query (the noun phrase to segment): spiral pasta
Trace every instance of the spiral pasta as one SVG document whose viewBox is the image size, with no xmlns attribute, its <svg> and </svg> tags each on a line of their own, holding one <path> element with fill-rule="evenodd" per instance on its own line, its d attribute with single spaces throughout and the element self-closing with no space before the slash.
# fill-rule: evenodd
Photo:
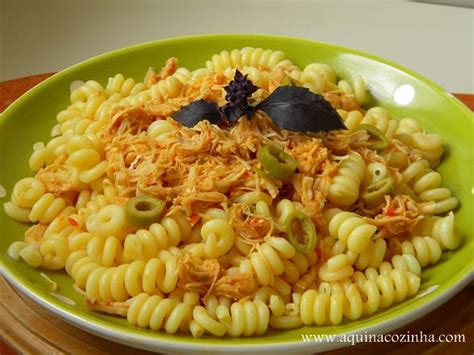
<svg viewBox="0 0 474 355">
<path fill-rule="evenodd" d="M 63 211 L 66 206 L 66 203 L 64 199 L 55 197 L 52 193 L 46 193 L 37 200 L 32 207 L 29 216 L 29 220 L 32 222 L 39 222 L 45 224 L 50 222 Z"/>
<path fill-rule="evenodd" d="M 75 233 L 75 234 L 68 237 L 68 247 L 71 252 L 77 251 L 80 250 L 86 250 L 88 242 L 94 237 L 91 233 L 85 232 L 78 232 L 80 233 Z"/>
<path fill-rule="evenodd" d="M 70 253 L 67 259 L 65 264 L 65 268 L 67 272 L 72 278 L 79 289 L 84 289 L 87 280 L 90 273 L 101 266 L 95 263 L 94 263 L 88 255 L 86 251 L 81 249 Z"/>
<path fill-rule="evenodd" d="M 134 79 L 130 78 L 125 79 L 124 74 L 117 74 L 113 77 L 110 77 L 107 84 L 105 90 L 108 96 L 111 96 L 116 93 L 120 94 L 122 97 L 126 97 L 130 95 L 134 95 L 146 89 L 146 85 L 143 83 L 136 83 Z"/>
<path fill-rule="evenodd" d="M 45 146 L 50 152 L 54 150 L 56 157 L 59 156 L 58 144 L 61 144 L 69 138 L 75 135 L 92 134 L 96 134 L 107 124 L 107 120 L 111 119 L 112 110 L 117 108 L 122 97 L 118 92 L 107 97 L 106 92 L 98 93 L 98 92 L 88 97 L 85 102 L 79 101 L 74 103 L 58 114 L 57 117 L 58 124 L 51 130 L 51 136 L 55 137 Z"/>
<path fill-rule="evenodd" d="M 110 204 L 113 198 L 116 194 L 116 190 L 107 188 L 99 193 L 98 190 L 90 191 L 85 190 L 80 193 L 77 198 L 76 203 L 76 208 L 80 219 L 85 220 L 92 214 L 96 214 L 103 208 Z"/>
<path fill-rule="evenodd" d="M 425 267 L 428 264 L 436 263 L 440 259 L 442 252 L 441 248 L 438 242 L 433 238 L 424 236 L 426 237 L 414 237 L 409 241 L 405 241 L 401 244 L 402 254 L 409 254 L 415 256 L 419 263 L 421 267 Z"/>
<path fill-rule="evenodd" d="M 152 85 L 147 89 L 126 97 L 122 99 L 119 103 L 130 104 L 128 105 L 137 106 L 147 102 L 154 99 L 162 101 L 166 99 L 174 98 L 178 96 L 182 90 L 183 86 L 182 82 L 177 78 L 173 76 L 170 76 L 165 79 L 160 80 L 156 83 Z"/>
<path fill-rule="evenodd" d="M 288 259 L 281 259 L 284 266 L 284 270 L 282 276 L 281 276 L 284 281 L 292 285 L 297 283 L 301 278 L 309 269 L 312 266 L 316 263 L 317 257 L 312 256 L 309 254 L 303 254 L 296 251 L 294 256 Z"/>
<path fill-rule="evenodd" d="M 211 317 L 204 307 L 198 306 L 193 309 L 193 318 L 196 323 L 209 333 L 218 336 L 223 336 L 226 334 L 233 337 L 237 337 L 242 335 L 246 336 L 263 334 L 268 327 L 269 321 L 269 311 L 267 306 L 262 301 L 248 301 L 244 303 L 234 302 L 228 307 L 221 305 L 216 308 L 217 320 Z"/>
<path fill-rule="evenodd" d="M 176 332 L 182 325 L 186 323 L 191 314 L 192 310 L 191 306 L 185 303 L 181 303 L 177 304 L 169 299 L 164 299 L 160 296 L 154 295 L 151 296 L 145 293 L 141 293 L 134 298 L 131 302 L 127 314 L 127 319 L 130 324 L 137 325 L 144 328 L 148 327 L 153 330 L 158 330 L 162 328 L 168 333 L 172 334 Z"/>
<path fill-rule="evenodd" d="M 234 302 L 230 307 L 230 309 L 219 305 L 216 311 L 218 318 L 223 325 L 225 325 L 227 334 L 233 337 L 257 335 L 265 333 L 268 327 L 268 319 L 269 311 L 267 307 L 263 302 L 255 301 L 248 301 L 244 303 Z"/>
<path fill-rule="evenodd" d="M 127 318 L 130 324 L 156 331 L 190 333 L 194 338 L 208 335 L 222 337 L 259 336 L 271 329 L 290 329 L 307 325 L 333 325 L 366 317 L 417 294 L 423 269 L 442 260 L 443 251 L 457 249 L 463 240 L 457 230 L 453 211 L 459 203 L 448 188 L 441 186 L 441 175 L 435 169 L 444 154 L 443 140 L 437 134 L 425 132 L 416 120 L 409 118 L 397 119 L 385 107 L 368 107 L 371 83 L 355 72 L 341 79 L 338 74 L 348 72 L 308 58 L 306 67 L 297 66 L 279 50 L 247 47 L 214 54 L 201 68 L 180 67 L 176 58 L 169 58 L 160 70 L 150 67 L 142 80 L 115 73 L 104 84 L 93 80 L 71 83 L 70 103 L 57 114 L 50 141 L 36 141 L 28 163 L 34 176 L 20 179 L 12 188 L 10 201 L 3 204 L 5 213 L 17 221 L 32 224 L 22 239 L 12 243 L 6 252 L 12 260 L 53 272 L 65 269 L 90 310 Z M 347 129 L 318 134 L 281 130 L 265 111 L 245 112 L 249 117 L 216 124 L 204 119 L 194 124 L 181 124 L 177 112 L 198 116 L 199 106 L 218 116 L 247 103 L 255 107 L 281 87 L 298 86 L 309 90 L 296 90 L 329 105 L 341 116 Z"/>
<path fill-rule="evenodd" d="M 266 304 L 273 315 L 280 316 L 284 314 L 286 309 L 284 300 L 282 296 L 276 291 L 270 287 L 264 286 L 258 289 L 255 294 L 254 300 L 260 301 Z"/>
<path fill-rule="evenodd" d="M 69 254 L 68 242 L 67 237 L 59 234 L 53 234 L 45 239 L 41 244 L 40 248 L 40 252 L 43 258 L 41 266 L 46 269 L 51 270 L 59 270 L 64 268 Z"/>
<path fill-rule="evenodd" d="M 117 267 L 108 268 L 106 267 L 100 267 L 93 270 L 87 277 L 85 286 L 85 290 L 89 298 L 103 300 L 111 300 L 120 301 L 125 300 L 131 296 L 135 296 L 142 292 L 152 294 L 157 291 L 168 293 L 175 289 L 178 278 L 177 270 L 178 262 L 177 258 L 172 256 L 164 258 L 154 258 L 150 259 L 146 262 L 140 260 L 127 264 L 122 264 Z"/>
<path fill-rule="evenodd" d="M 235 49 L 230 52 L 226 51 L 222 51 L 222 52 L 213 56 L 212 59 L 206 62 L 207 69 L 216 72 L 221 72 L 228 68 L 240 68 L 245 66 L 260 67 L 268 69 L 271 69 L 282 63 L 285 57 L 284 53 L 280 51 L 275 51 L 268 49 L 247 47 L 240 50 Z"/>
<path fill-rule="evenodd" d="M 159 251 L 164 250 L 171 246 L 176 246 L 182 241 L 186 240 L 191 235 L 191 226 L 184 216 L 180 214 L 174 214 L 176 215 L 163 218 L 160 223 L 155 223 L 150 226 L 148 230 L 140 230 L 133 234 L 130 234 L 125 237 L 124 244 L 124 254 L 127 259 L 132 260 L 143 260 L 145 261 L 157 255 Z"/>
<path fill-rule="evenodd" d="M 86 247 L 87 252 L 92 261 L 98 264 L 103 266 L 110 267 L 116 264 L 119 264 L 127 260 L 125 257 L 120 240 L 114 236 L 103 237 L 93 236 L 88 241 Z"/>
<path fill-rule="evenodd" d="M 340 324 L 343 318 L 345 308 L 347 309 L 346 314 L 350 314 L 351 318 L 358 319 L 362 313 L 362 303 L 360 295 L 357 292 L 353 284 L 347 291 L 341 290 L 337 290 L 330 292 L 318 292 L 315 290 L 309 290 L 303 293 L 300 306 L 301 321 L 306 325 L 317 324 L 317 325 L 336 324 Z M 348 303 L 348 299 L 353 300 L 352 303 Z M 344 307 L 345 304 L 349 306 Z"/>
<path fill-rule="evenodd" d="M 122 207 L 118 205 L 111 204 L 103 207 L 97 212 L 92 214 L 88 217 L 86 222 L 87 230 L 92 233 L 98 236 L 102 237 L 113 236 L 111 235 L 119 236 L 123 235 L 123 228 L 125 224 L 125 213 Z"/>
<path fill-rule="evenodd" d="M 157 141 L 166 137 L 172 132 L 176 129 L 175 128 L 170 122 L 162 120 L 159 120 L 154 122 L 148 127 L 147 131 L 148 135 L 154 137 Z"/>
<path fill-rule="evenodd" d="M 353 279 L 358 285 L 365 284 L 365 281 L 370 279 L 374 281 L 379 291 L 380 296 L 378 308 L 384 308 L 388 307 L 394 302 L 401 302 L 407 297 L 413 296 L 418 291 L 420 284 L 420 277 L 408 271 L 390 267 L 388 263 L 386 265 L 382 264 L 379 274 L 375 269 L 368 268 L 364 274 L 357 272 L 354 274 Z M 384 271 L 384 266 L 386 267 Z"/>
<path fill-rule="evenodd" d="M 204 245 L 204 251 L 207 257 L 213 258 L 221 256 L 227 253 L 230 249 L 234 243 L 235 234 L 231 226 L 227 222 L 217 219 L 208 221 L 202 226 L 201 233 L 203 239 Z"/>
<path fill-rule="evenodd" d="M 443 250 L 447 249 L 452 250 L 457 248 L 461 242 L 461 236 L 457 231 L 454 224 L 454 215 L 451 211 L 446 217 L 424 217 L 415 227 L 411 233 L 414 236 L 426 236 L 434 238 Z"/>
<path fill-rule="evenodd" d="M 42 265 L 43 259 L 41 253 L 30 244 L 20 241 L 18 241 L 11 244 L 8 249 L 7 253 L 12 259 L 16 260 L 20 260 L 20 258 L 26 262 L 29 266 L 34 267 L 38 267 Z"/>
<path fill-rule="evenodd" d="M 284 265 L 282 260 L 292 258 L 295 254 L 295 249 L 286 239 L 273 237 L 269 237 L 257 250 L 250 255 L 248 260 L 241 262 L 240 269 L 243 272 L 254 272 L 258 283 L 263 286 L 274 284 L 274 277 L 283 274 L 284 270 Z"/>
<path fill-rule="evenodd" d="M 97 94 L 104 94 L 104 88 L 97 81 L 89 80 L 71 93 L 70 99 L 73 104 L 77 102 L 86 102 L 93 96 Z"/>
<path fill-rule="evenodd" d="M 431 133 L 424 133 L 418 122 L 410 118 L 405 118 L 400 121 L 399 126 L 395 133 L 395 138 L 399 139 L 419 153 L 420 153 L 421 157 L 430 162 L 432 166 L 437 166 L 443 153 L 443 141 L 440 135 Z"/>
<path fill-rule="evenodd" d="M 387 248 L 387 242 L 383 239 L 379 239 L 370 242 L 368 248 L 359 255 L 356 260 L 354 266 L 359 270 L 364 270 L 369 267 L 376 268 L 380 266 L 383 261 L 386 254 Z"/>
<path fill-rule="evenodd" d="M 340 281 L 350 277 L 354 271 L 351 263 L 348 258 L 346 254 L 339 254 L 334 256 L 327 260 L 327 262 L 323 264 L 319 270 L 319 278 L 324 281 Z"/>
<path fill-rule="evenodd" d="M 433 202 L 433 206 L 432 209 L 434 214 L 439 214 L 450 211 L 456 208 L 458 204 L 457 198 L 452 196 L 449 189 L 440 187 L 441 183 L 441 176 L 439 173 L 428 168 L 429 164 L 426 160 L 420 160 L 411 164 L 402 172 L 403 180 L 406 183 L 412 188 L 414 193 L 417 194 L 419 200 L 423 202 Z"/>
<path fill-rule="evenodd" d="M 360 122 L 360 124 L 369 124 L 374 126 L 384 133 L 389 138 L 394 136 L 397 131 L 398 127 L 398 121 L 392 119 L 389 112 L 385 109 L 381 107 L 376 106 L 369 109 L 364 116 Z"/>
<path fill-rule="evenodd" d="M 361 75 L 354 75 L 352 79 L 353 79 L 353 83 L 352 88 L 347 81 L 343 80 L 339 81 L 337 85 L 342 92 L 347 95 L 354 97 L 356 101 L 359 105 L 363 104 L 366 98 L 366 93 L 365 84 L 363 79 Z"/>
<path fill-rule="evenodd" d="M 84 183 L 89 183 L 100 178 L 105 174 L 107 166 L 107 162 L 102 160 L 101 153 L 94 147 L 94 143 L 88 136 L 74 136 L 67 142 L 67 150 L 69 154 L 67 162 L 70 165 L 79 170 L 79 180 Z"/>
<path fill-rule="evenodd" d="M 347 159 L 342 160 L 339 166 L 337 175 L 334 177 L 329 189 L 328 200 L 333 203 L 342 206 L 347 206 L 353 204 L 358 199 L 360 186 L 365 174 L 365 162 L 359 154 L 355 152 L 348 153 Z"/>
<path fill-rule="evenodd" d="M 401 302 L 407 297 L 413 296 L 419 289 L 420 281 L 419 277 L 408 271 L 387 263 L 381 266 L 379 272 L 373 268 L 368 268 L 364 274 L 358 271 L 352 276 L 353 282 L 346 283 L 345 287 L 338 284 L 321 284 L 319 291 L 313 290 L 306 291 L 301 297 L 300 310 L 302 322 L 306 325 L 316 324 L 320 325 L 341 323 L 343 316 L 354 321 L 363 315 L 373 314 L 379 308 L 386 308 L 394 302 Z"/>
<path fill-rule="evenodd" d="M 291 77 L 304 87 L 308 88 L 312 92 L 320 94 L 326 91 L 327 82 L 321 74 L 316 70 L 312 70 L 312 67 L 306 67 L 304 71 L 300 72 L 301 71 L 294 71 L 291 73 Z"/>
<path fill-rule="evenodd" d="M 368 248 L 372 235 L 376 232 L 377 228 L 375 226 L 371 225 L 355 213 L 345 212 L 338 209 L 330 209 L 325 214 L 328 223 L 328 227 L 330 235 L 341 240 L 346 243 L 348 248 L 356 253 L 362 253 Z"/>
<path fill-rule="evenodd" d="M 34 178 L 23 178 L 14 185 L 11 198 L 11 201 L 4 204 L 5 213 L 11 217 L 22 222 L 26 222 L 30 221 L 30 216 L 31 210 L 36 203 L 44 196 L 46 192 L 44 184 L 40 181 Z M 55 209 L 51 211 L 52 215 L 58 209 Z M 61 207 L 58 203 L 59 208 Z"/>
</svg>

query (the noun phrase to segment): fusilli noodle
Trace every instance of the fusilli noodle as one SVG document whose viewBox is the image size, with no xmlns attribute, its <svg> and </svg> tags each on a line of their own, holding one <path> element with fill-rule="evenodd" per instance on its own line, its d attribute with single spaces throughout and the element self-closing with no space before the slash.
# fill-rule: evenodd
<svg viewBox="0 0 474 355">
<path fill-rule="evenodd" d="M 200 68 L 180 67 L 176 58 L 170 58 L 159 71 L 150 67 L 142 81 L 118 73 L 102 83 L 92 80 L 78 83 L 70 95 L 70 104 L 57 114 L 50 141 L 36 141 L 28 163 L 35 176 L 20 179 L 12 188 L 10 201 L 3 205 L 6 214 L 17 221 L 32 224 L 23 237 L 8 247 L 8 256 L 36 268 L 57 271 L 65 269 L 91 310 L 126 317 L 130 324 L 172 334 L 181 331 L 200 337 L 205 335 L 238 337 L 263 335 L 269 328 L 289 329 L 306 325 L 335 325 L 369 316 L 418 293 L 422 269 L 440 261 L 443 251 L 456 249 L 462 242 L 453 220 L 458 201 L 448 188 L 441 185 L 441 175 L 435 170 L 444 152 L 441 136 L 425 132 L 415 119 L 394 117 L 388 109 L 378 106 L 368 107 L 370 83 L 357 73 L 340 78 L 329 64 L 314 62 L 300 68 L 278 50 L 247 47 L 216 53 Z M 219 125 L 203 119 L 190 128 L 172 117 L 182 108 L 197 101 L 202 105 L 217 105 L 221 116 L 234 93 L 229 88 L 232 84 L 253 92 L 247 99 L 255 107 L 281 86 L 303 86 L 305 95 L 320 95 L 341 117 L 348 130 L 306 134 L 280 129 L 265 112 L 257 110 L 250 119 L 242 118 Z"/>
</svg>

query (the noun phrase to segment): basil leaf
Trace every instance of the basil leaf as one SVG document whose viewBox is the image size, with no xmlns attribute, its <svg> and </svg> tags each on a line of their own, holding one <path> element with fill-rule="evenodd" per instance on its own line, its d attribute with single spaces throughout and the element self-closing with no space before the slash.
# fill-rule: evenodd
<svg viewBox="0 0 474 355">
<path fill-rule="evenodd" d="M 240 117 L 245 116 L 248 118 L 252 117 L 255 111 L 256 110 L 247 103 L 241 104 L 243 103 L 233 103 L 229 102 L 221 108 L 221 111 L 230 123 L 233 123 L 239 119 Z"/>
<path fill-rule="evenodd" d="M 254 112 L 253 107 L 249 106 L 248 99 L 258 88 L 247 77 L 247 75 L 243 75 L 239 70 L 236 70 L 233 80 L 225 87 L 227 104 L 222 107 L 221 109 L 224 115 L 231 124 L 243 116 L 251 117 Z"/>
<path fill-rule="evenodd" d="M 266 112 L 279 128 L 299 132 L 313 132 L 337 130 L 346 128 L 343 123 L 342 119 L 334 108 L 320 95 L 312 93 L 306 88 L 290 86 L 280 86 L 274 91 L 264 100 L 256 106 L 256 109 Z"/>
<path fill-rule="evenodd" d="M 188 105 L 183 107 L 172 116 L 174 120 L 175 120 L 187 127 L 192 127 L 200 121 L 207 119 L 211 124 L 217 124 L 221 118 L 221 114 L 216 103 L 206 101 L 202 99 L 193 102 Z"/>
</svg>

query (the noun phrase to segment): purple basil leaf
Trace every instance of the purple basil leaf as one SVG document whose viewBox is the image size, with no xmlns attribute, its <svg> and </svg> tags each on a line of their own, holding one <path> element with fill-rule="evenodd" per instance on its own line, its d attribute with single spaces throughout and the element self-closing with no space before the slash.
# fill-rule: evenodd
<svg viewBox="0 0 474 355">
<path fill-rule="evenodd" d="M 247 77 L 247 75 L 243 75 L 239 70 L 236 70 L 233 80 L 225 87 L 227 104 L 222 107 L 221 111 L 231 124 L 243 116 L 251 117 L 249 114 L 254 112 L 253 108 L 248 104 L 248 98 L 258 89 Z"/>
<path fill-rule="evenodd" d="M 225 99 L 230 102 L 246 101 L 246 99 L 252 95 L 258 88 L 258 87 L 253 84 L 251 80 L 247 79 L 248 75 L 243 75 L 240 71 L 236 69 L 236 71 L 233 80 L 229 82 L 228 86 L 224 87 L 227 94 Z"/>
<path fill-rule="evenodd" d="M 306 88 L 287 86 L 280 86 L 274 91 L 264 100 L 256 106 L 256 109 L 266 112 L 279 128 L 299 132 L 313 132 L 337 130 L 346 128 L 341 118 L 335 109 L 320 95 L 312 93 Z"/>
<path fill-rule="evenodd" d="M 221 118 L 221 114 L 216 103 L 206 101 L 202 99 L 193 102 L 188 105 L 183 107 L 171 117 L 175 120 L 187 127 L 192 127 L 200 121 L 207 119 L 211 124 L 217 124 Z"/>
<path fill-rule="evenodd" d="M 230 123 L 232 123 L 238 120 L 241 116 L 245 115 L 245 106 L 246 105 L 230 103 L 230 102 L 221 108 L 224 115 Z"/>
<path fill-rule="evenodd" d="M 232 103 L 228 103 L 222 107 L 221 110 L 222 114 L 226 117 L 229 122 L 229 123 L 233 123 L 239 119 L 240 117 L 245 116 L 248 118 L 251 118 L 255 112 L 255 108 L 247 104 L 235 103 L 237 104 Z"/>
</svg>

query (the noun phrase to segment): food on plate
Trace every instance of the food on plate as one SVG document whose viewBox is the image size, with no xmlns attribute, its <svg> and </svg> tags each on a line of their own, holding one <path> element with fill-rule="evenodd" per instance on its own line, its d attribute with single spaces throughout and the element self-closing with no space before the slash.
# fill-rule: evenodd
<svg viewBox="0 0 474 355">
<path fill-rule="evenodd" d="M 14 242 L 7 251 L 10 257 L 47 270 L 65 270 L 91 310 L 126 317 L 131 324 L 172 333 L 183 331 L 198 337 L 205 335 L 240 337 L 264 334 L 268 328 L 287 329 L 308 325 L 335 325 L 369 315 L 418 293 L 422 269 L 438 261 L 443 251 L 457 249 L 461 240 L 455 228 L 453 211 L 459 202 L 443 184 L 436 169 L 443 155 L 443 140 L 438 134 L 428 133 L 412 118 L 394 119 L 384 107 L 366 107 L 367 93 L 363 77 L 357 74 L 345 81 L 328 64 L 313 62 L 301 69 L 278 50 L 246 47 L 216 54 L 201 68 L 192 71 L 178 65 L 177 58 L 169 58 L 160 71 L 150 67 L 142 83 L 117 73 L 104 85 L 90 79 L 70 94 L 71 104 L 59 113 L 49 141 L 36 143 L 28 165 L 36 175 L 19 180 L 12 189 L 11 200 L 3 205 L 5 213 L 18 221 L 32 224 L 21 241 Z"/>
</svg>

